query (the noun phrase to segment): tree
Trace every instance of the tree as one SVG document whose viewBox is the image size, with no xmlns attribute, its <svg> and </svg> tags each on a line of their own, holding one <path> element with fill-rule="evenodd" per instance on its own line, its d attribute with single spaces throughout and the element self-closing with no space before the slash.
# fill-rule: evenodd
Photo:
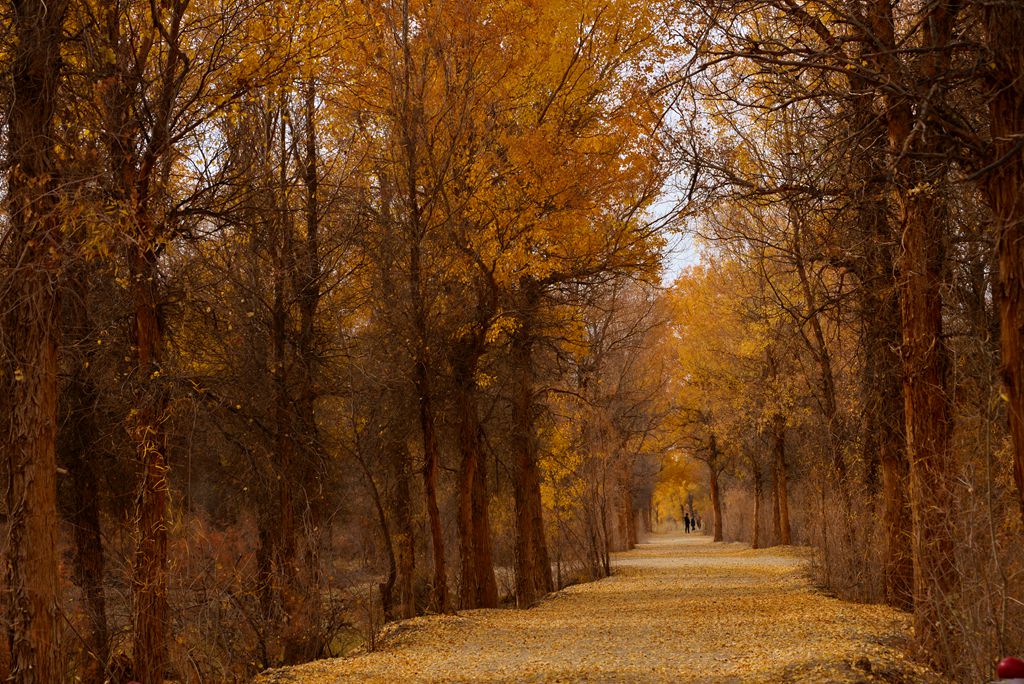
<svg viewBox="0 0 1024 684">
<path fill-rule="evenodd" d="M 7 118 L 7 223 L 2 232 L 3 268 L 0 283 L 5 313 L 3 341 L 3 384 L 6 396 L 2 446 L 9 484 L 5 505 L 10 538 L 5 567 L 11 632 L 10 675 L 18 681 L 43 683 L 63 678 L 60 651 L 60 582 L 57 534 L 56 448 L 59 324 L 58 282 L 64 248 L 54 123 L 63 71 L 62 49 L 64 24 L 68 3 L 26 1 L 13 3 L 11 18 L 11 101 Z"/>
</svg>

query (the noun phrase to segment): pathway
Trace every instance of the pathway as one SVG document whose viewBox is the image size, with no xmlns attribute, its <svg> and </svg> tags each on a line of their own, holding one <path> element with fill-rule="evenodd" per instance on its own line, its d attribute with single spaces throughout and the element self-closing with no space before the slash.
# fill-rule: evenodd
<svg viewBox="0 0 1024 684">
<path fill-rule="evenodd" d="M 708 537 L 655 536 L 634 550 L 616 556 L 614 575 L 601 581 L 567 588 L 527 612 L 508 609 L 465 611 L 456 616 L 429 616 L 393 625 L 380 651 L 350 658 L 324 661 L 265 674 L 260 683 L 423 682 L 938 682 L 907 659 L 902 650 L 909 628 L 909 617 L 885 607 L 853 604 L 826 597 L 810 587 L 800 550 L 785 547 L 754 552 L 742 544 L 712 544 Z"/>
</svg>

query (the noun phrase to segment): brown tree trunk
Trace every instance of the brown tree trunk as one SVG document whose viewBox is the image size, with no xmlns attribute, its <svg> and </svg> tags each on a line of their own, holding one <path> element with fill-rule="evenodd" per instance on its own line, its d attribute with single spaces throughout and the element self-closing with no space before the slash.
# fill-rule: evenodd
<svg viewBox="0 0 1024 684">
<path fill-rule="evenodd" d="M 90 454 L 96 445 L 98 429 L 94 415 L 97 391 L 89 375 L 86 346 L 90 332 L 87 304 L 87 284 L 84 269 L 78 269 L 73 278 L 73 291 L 68 299 L 69 314 L 67 323 L 68 345 L 66 353 L 70 367 L 69 378 L 61 398 L 64 405 L 62 427 L 58 436 L 58 457 L 68 473 L 68 486 L 62 488 L 61 512 L 72 527 L 74 551 L 73 574 L 75 583 L 82 593 L 87 621 L 82 637 L 87 653 L 79 677 L 85 684 L 99 684 L 104 681 L 109 655 L 109 631 L 107 623 L 104 587 L 104 555 L 100 523 L 98 480 Z"/>
<path fill-rule="evenodd" d="M 950 496 L 952 411 L 948 387 L 949 358 L 943 335 L 942 306 L 942 279 L 946 261 L 945 245 L 948 220 L 944 199 L 935 189 L 944 180 L 945 168 L 941 161 L 942 142 L 928 125 L 919 130 L 911 103 L 891 90 L 884 93 L 885 113 L 891 154 L 895 161 L 895 178 L 902 231 L 898 286 L 903 344 L 903 390 L 913 536 L 913 591 L 915 639 L 936 664 L 946 665 L 949 655 L 943 648 L 948 622 L 945 598 L 956 580 L 948 509 L 935 501 Z M 920 21 L 921 74 L 926 80 L 937 79 L 948 70 L 953 21 L 959 5 L 944 0 L 930 5 Z M 885 0 L 880 0 L 872 6 L 871 25 L 881 49 L 877 58 L 882 72 L 898 83 L 902 75 L 896 52 L 892 6 Z"/>
<path fill-rule="evenodd" d="M 710 452 L 707 462 L 709 473 L 709 487 L 713 513 L 713 541 L 718 542 L 723 541 L 723 521 L 719 480 L 720 466 L 716 435 L 711 435 L 709 447 Z"/>
<path fill-rule="evenodd" d="M 894 235 L 884 208 L 878 206 L 880 199 L 867 199 L 861 216 L 867 249 L 865 271 L 861 286 L 862 346 L 864 350 L 864 390 L 863 457 L 868 470 L 865 475 L 869 492 L 876 488 L 874 470 L 876 466 L 881 473 L 882 522 L 885 538 L 883 561 L 886 601 L 897 608 L 908 609 L 912 606 L 912 586 L 911 520 L 907 494 L 909 465 L 907 459 L 902 390 L 900 311 L 893 272 L 896 260 Z"/>
<path fill-rule="evenodd" d="M 781 543 L 782 532 L 780 502 L 780 490 L 778 478 L 779 473 L 773 457 L 773 462 L 771 470 L 771 480 L 770 484 L 772 505 L 772 535 L 771 544 L 776 545 Z"/>
<path fill-rule="evenodd" d="M 534 390 L 533 341 L 530 319 L 539 301 L 539 294 L 530 282 L 524 285 L 524 313 L 520 327 L 513 336 L 511 354 L 513 371 L 516 375 L 514 380 L 513 415 L 513 483 L 516 527 L 515 544 L 517 606 L 524 608 L 530 607 L 554 588 L 544 532 L 543 513 L 541 494 L 541 475 L 538 462 L 534 419 L 535 407 L 533 394 Z M 605 535 L 609 530 L 604 522 Z"/>
<path fill-rule="evenodd" d="M 754 488 L 754 509 L 753 522 L 752 549 L 758 549 L 762 547 L 761 536 L 761 526 L 763 490 L 763 478 L 760 472 L 760 468 L 756 462 L 751 462 L 752 473 Z"/>
<path fill-rule="evenodd" d="M 635 516 L 633 510 L 631 497 L 628 491 L 620 491 L 619 520 L 620 527 L 623 543 L 623 550 L 632 550 L 635 546 Z"/>
<path fill-rule="evenodd" d="M 415 339 L 413 366 L 413 379 L 418 401 L 418 414 L 421 431 L 424 461 L 422 474 L 424 485 L 433 559 L 433 592 L 435 608 L 438 612 L 446 612 L 448 608 L 447 572 L 443 534 L 437 497 L 437 474 L 439 458 L 429 370 L 427 304 L 423 290 L 424 278 L 422 263 L 422 248 L 427 233 L 420 203 L 420 173 L 419 152 L 422 121 L 422 93 L 415 92 L 411 44 L 413 31 L 408 0 L 404 0 L 401 6 L 402 18 L 402 49 L 403 53 L 400 116 L 401 143 L 404 154 L 406 227 L 409 250 L 409 271 L 410 301 Z"/>
<path fill-rule="evenodd" d="M 882 524 L 885 537 L 883 560 L 886 602 L 903 610 L 912 608 L 912 582 L 911 521 L 907 493 L 909 464 L 907 460 L 900 352 L 900 314 L 892 272 L 895 256 L 890 245 L 897 237 L 876 231 L 867 240 L 875 254 L 869 256 L 868 273 L 862 286 L 864 293 L 863 311 L 864 325 L 863 343 L 865 352 L 865 448 L 874 450 L 874 456 L 868 455 L 865 460 L 871 462 L 877 460 L 881 474 Z M 888 221 L 876 227 L 888 233 Z"/>
<path fill-rule="evenodd" d="M 913 523 L 915 635 L 927 649 L 938 649 L 942 642 L 945 597 L 955 580 L 948 514 L 943 506 L 936 505 L 936 499 L 950 496 L 951 465 L 950 438 L 952 428 L 950 402 L 947 390 L 948 356 L 942 334 L 941 303 L 941 280 L 944 261 L 945 217 L 926 204 L 927 199 L 912 199 L 907 202 L 901 270 L 901 318 L 903 323 L 905 420 L 908 440 L 910 496 Z"/>
<path fill-rule="evenodd" d="M 489 497 L 487 483 L 487 464 L 482 452 L 478 447 L 479 456 L 475 473 L 473 492 L 473 528 L 476 580 L 478 590 L 477 601 L 479 607 L 497 607 L 499 598 L 497 584 L 494 570 L 491 528 L 489 521 Z M 477 436 L 479 448 L 479 432 Z"/>
<path fill-rule="evenodd" d="M 59 319 L 57 280 L 62 239 L 57 204 L 57 172 L 54 148 L 53 121 L 62 68 L 61 45 L 66 1 L 20 0 L 14 3 L 9 17 L 13 38 L 10 57 L 10 103 L 7 114 L 7 191 L 9 230 L 0 288 L 4 295 L 3 340 L 6 344 L 5 377 L 14 379 L 0 440 L 8 475 L 4 506 L 7 517 L 6 576 L 11 643 L 10 675 L 17 682 L 48 684 L 62 680 L 59 633 L 60 583 L 57 538 L 56 449 Z"/>
<path fill-rule="evenodd" d="M 785 456 L 786 418 L 782 416 L 776 416 L 773 426 L 773 484 L 778 510 L 776 533 L 776 538 L 781 545 L 791 545 L 791 529 L 789 513 L 788 490 L 788 485 Z"/>
<path fill-rule="evenodd" d="M 433 590 L 435 609 L 439 612 L 446 612 L 449 606 L 444 541 L 437 496 L 438 449 L 434 423 L 434 419 L 425 354 L 425 340 L 418 353 L 419 357 L 415 364 L 415 382 L 417 390 L 419 408 L 418 413 L 424 454 L 423 479 L 433 555 Z"/>
<path fill-rule="evenodd" d="M 991 88 L 989 111 L 992 141 L 992 164 L 996 165 L 985 179 L 986 194 L 995 218 L 996 251 L 999 267 L 997 294 L 1000 316 L 1001 371 L 1007 399 L 1010 430 L 1013 444 L 1014 474 L 1022 516 L 1024 516 L 1024 149 L 1021 142 L 1024 135 L 1024 7 L 1014 2 L 983 3 L 986 43 L 992 59 Z"/>
<path fill-rule="evenodd" d="M 324 647 L 316 624 L 318 620 L 316 543 L 310 534 L 320 528 L 317 518 L 321 494 L 316 475 L 322 459 L 316 412 L 318 361 L 316 346 L 316 318 L 322 294 L 319 246 L 319 163 L 317 143 L 315 82 L 307 81 L 303 95 L 305 153 L 300 157 L 302 182 L 305 190 L 304 214 L 305 236 L 300 236 L 293 228 L 288 201 L 287 153 L 284 121 L 280 121 L 281 139 L 281 226 L 283 257 L 280 265 L 286 272 L 298 309 L 298 327 L 292 377 L 286 374 L 286 331 L 289 313 L 283 298 L 285 290 L 284 273 L 275 296 L 275 355 L 279 366 L 274 380 L 278 385 L 278 409 L 282 443 L 278 449 L 281 505 L 289 507 L 281 537 L 282 598 L 286 609 L 283 662 L 287 664 L 306 662 L 319 656 Z M 303 535 L 303 514 L 309 514 L 309 535 Z"/>
<path fill-rule="evenodd" d="M 863 246 L 863 265 L 860 271 L 860 289 L 861 347 L 863 351 L 863 382 L 862 460 L 865 468 L 864 483 L 869 495 L 874 496 L 881 484 L 882 508 L 881 520 L 885 537 L 882 562 L 887 603 L 908 610 L 912 604 L 912 567 L 910 510 L 907 498 L 908 470 L 902 389 L 900 308 L 895 277 L 899 237 L 893 227 L 885 185 L 872 179 L 885 178 L 887 172 L 884 147 L 887 121 L 879 118 L 867 94 L 872 93 L 872 85 L 851 73 L 850 78 L 850 137 L 858 141 L 853 160 L 857 175 L 864 180 L 856 211 L 859 244 Z M 859 48 L 861 60 L 876 49 L 873 38 L 861 34 Z"/>
<path fill-rule="evenodd" d="M 773 466 L 771 474 L 771 483 L 770 483 L 772 507 L 772 533 L 771 544 L 776 545 L 781 544 L 781 538 L 782 534 L 781 527 L 781 517 L 779 495 L 779 489 L 777 477 L 778 475 L 777 471 Z"/>
<path fill-rule="evenodd" d="M 459 409 L 458 443 L 461 457 L 458 486 L 458 511 L 457 520 L 460 561 L 460 609 L 478 608 L 477 599 L 480 592 L 476 567 L 475 539 L 473 533 L 473 513 L 474 491 L 480 460 L 476 447 L 476 431 L 476 405 L 468 399 L 466 390 L 459 393 Z"/>
<path fill-rule="evenodd" d="M 621 550 L 632 550 L 636 544 L 636 516 L 634 512 L 632 496 L 632 483 L 631 462 L 620 451 L 615 454 L 617 476 L 616 481 L 616 505 L 619 534 L 621 541 Z"/>
<path fill-rule="evenodd" d="M 485 460 L 481 453 L 479 420 L 477 414 L 476 395 L 470 384 L 475 382 L 468 369 L 455 380 L 462 386 L 459 390 L 459 433 L 458 437 L 460 453 L 458 529 L 461 566 L 460 603 L 462 608 L 496 607 L 498 600 L 496 579 L 494 575 L 486 484 Z"/>
<path fill-rule="evenodd" d="M 133 584 L 134 672 L 141 684 L 160 684 L 164 678 L 168 615 L 167 587 L 168 583 L 167 526 L 168 495 L 166 437 L 163 426 L 167 410 L 167 396 L 160 373 L 163 349 L 163 330 L 159 309 L 157 257 L 153 249 L 133 249 L 131 263 L 134 303 L 134 342 L 140 387 L 136 399 L 135 415 L 129 420 L 142 471 L 142 486 L 138 504 L 137 520 L 139 540 L 135 555 Z M 143 228 L 142 233 L 148 235 L 149 231 Z"/>
<path fill-rule="evenodd" d="M 299 565 L 299 540 L 308 474 L 304 429 L 310 427 L 301 422 L 300 411 L 312 411 L 312 403 L 304 396 L 296 396 L 292 388 L 298 388 L 299 393 L 308 388 L 304 358 L 293 364 L 289 362 L 288 346 L 290 322 L 289 301 L 289 283 L 296 299 L 307 306 L 309 297 L 298 291 L 305 286 L 296 252 L 296 232 L 293 224 L 289 199 L 289 159 L 291 154 L 286 134 L 287 105 L 282 94 L 278 106 L 277 151 L 276 223 L 272 224 L 273 300 L 271 310 L 271 325 L 274 401 L 274 462 L 272 466 L 275 508 L 269 506 L 264 524 L 273 531 L 268 537 L 272 545 L 271 555 L 275 570 L 271 592 L 279 598 L 281 611 L 280 639 L 283 645 L 282 663 L 295 664 L 313 658 L 318 650 L 307 587 L 303 586 Z M 300 339 L 304 332 L 311 337 L 299 342 L 311 343 L 312 317 L 308 319 L 309 330 L 300 330 Z"/>
<path fill-rule="evenodd" d="M 394 541 L 397 564 L 398 618 L 411 618 L 416 616 L 415 578 L 415 541 L 413 520 L 411 486 L 413 471 L 409 450 L 404 440 L 399 437 L 401 433 L 398 424 L 393 424 L 390 431 L 392 436 L 386 443 L 388 458 L 394 481 L 394 491 L 392 505 L 392 513 L 394 517 Z"/>
</svg>

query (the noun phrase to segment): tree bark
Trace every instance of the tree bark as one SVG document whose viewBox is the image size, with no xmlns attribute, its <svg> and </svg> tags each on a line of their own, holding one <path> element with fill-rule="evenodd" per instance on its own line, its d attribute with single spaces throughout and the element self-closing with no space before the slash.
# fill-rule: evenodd
<svg viewBox="0 0 1024 684">
<path fill-rule="evenodd" d="M 480 448 L 478 450 L 479 455 L 475 474 L 473 492 L 473 529 L 476 577 L 476 582 L 478 591 L 477 602 L 479 607 L 497 607 L 499 599 L 498 590 L 494 569 L 491 529 L 489 521 L 489 497 L 487 483 L 487 463 Z M 479 447 L 479 431 L 477 437 Z"/>
<path fill-rule="evenodd" d="M 991 60 L 989 112 L 992 141 L 991 164 L 996 165 L 985 179 L 986 195 L 995 217 L 995 240 L 999 271 L 997 294 L 1000 317 L 1001 372 L 1006 395 L 1014 460 L 1013 467 L 1021 513 L 1024 517 L 1024 219 L 1024 8 L 1013 2 L 983 2 L 985 37 Z"/>
<path fill-rule="evenodd" d="M 424 462 L 422 471 L 433 555 L 433 592 L 435 609 L 442 613 L 448 610 L 447 572 L 443 534 L 437 498 L 437 473 L 439 458 L 429 370 L 428 347 L 427 305 L 423 289 L 422 249 L 426 234 L 419 194 L 420 170 L 418 153 L 422 111 L 421 103 L 413 91 L 411 40 L 412 22 L 408 0 L 404 0 L 402 7 L 403 78 L 401 96 L 401 140 L 405 157 L 405 196 L 408 226 L 410 301 L 415 339 L 413 366 L 413 378 L 418 400 L 418 413 L 422 439 Z"/>
<path fill-rule="evenodd" d="M 493 566 L 486 484 L 486 463 L 483 457 L 480 442 L 480 430 L 473 376 L 467 368 L 464 374 L 457 373 L 459 413 L 458 441 L 460 452 L 458 528 L 461 569 L 460 602 L 462 608 L 496 607 L 498 602 L 497 586 Z"/>
<path fill-rule="evenodd" d="M 896 262 L 895 245 L 899 237 L 894 235 L 884 207 L 878 207 L 878 199 L 867 199 L 861 217 L 867 250 L 861 289 L 862 345 L 864 352 L 864 391 L 863 458 L 868 469 L 865 483 L 870 493 L 876 486 L 873 471 L 876 466 L 881 473 L 882 522 L 885 538 L 882 561 L 884 574 L 886 602 L 895 607 L 909 610 L 912 606 L 912 584 L 911 521 L 907 493 L 909 465 L 907 459 L 902 390 L 900 310 L 893 273 Z"/>
<path fill-rule="evenodd" d="M 719 477 L 720 471 L 719 456 L 716 436 L 712 434 L 710 440 L 709 448 L 710 452 L 707 461 L 709 472 L 709 487 L 713 513 L 713 541 L 718 542 L 723 541 L 723 521 Z"/>
<path fill-rule="evenodd" d="M 941 154 L 942 142 L 932 130 L 916 130 L 915 110 L 905 96 L 888 89 L 883 96 L 891 156 L 894 160 L 896 195 L 902 225 L 898 284 L 903 347 L 903 390 L 913 536 L 913 597 L 916 640 L 935 664 L 942 666 L 949 654 L 943 650 L 947 622 L 945 597 L 956 581 L 948 510 L 935 501 L 951 494 L 951 456 L 952 409 L 948 386 L 949 358 L 943 334 L 941 281 L 945 267 L 948 218 L 944 199 L 934 188 L 942 182 L 946 171 Z M 953 21 L 960 6 L 945 0 L 931 4 L 920 23 L 921 75 L 926 81 L 936 80 L 948 70 Z M 879 70 L 898 83 L 902 72 L 898 64 L 892 6 L 885 0 L 872 4 L 871 26 L 881 49 L 877 57 Z"/>
<path fill-rule="evenodd" d="M 773 423 L 773 477 L 776 500 L 778 504 L 778 514 L 777 539 L 781 545 L 791 545 L 791 531 L 788 496 L 788 483 L 785 456 L 786 420 L 785 416 L 776 416 Z"/>
<path fill-rule="evenodd" d="M 7 198 L 9 230 L 0 292 L 6 292 L 2 335 L 7 348 L 5 384 L 11 383 L 0 442 L 7 464 L 6 507 L 8 539 L 5 562 L 10 630 L 10 676 L 17 682 L 48 684 L 63 679 L 60 652 L 60 582 L 57 540 L 56 441 L 58 378 L 59 308 L 57 278 L 60 268 L 59 256 L 63 247 L 57 196 L 58 183 L 53 124 L 59 86 L 62 75 L 61 42 L 67 5 L 66 1 L 17 0 L 11 8 L 10 101 L 7 119 Z"/>
<path fill-rule="evenodd" d="M 425 356 L 425 340 L 420 344 L 415 365 L 414 376 L 418 400 L 418 412 L 424 455 L 424 462 L 422 471 L 433 555 L 433 585 L 434 607 L 439 612 L 446 612 L 448 608 L 447 574 L 443 534 L 437 497 L 437 476 L 439 453 L 436 436 L 429 378 Z"/>
<path fill-rule="evenodd" d="M 554 588 L 544 531 L 543 510 L 540 487 L 541 477 L 537 456 L 535 425 L 533 343 L 532 317 L 539 302 L 539 292 L 534 283 L 528 281 L 523 284 L 523 309 L 519 328 L 513 335 L 511 346 L 512 369 L 515 374 L 512 412 L 513 430 L 513 482 L 516 526 L 515 545 L 517 605 L 522 608 L 530 607 Z M 607 535 L 607 522 L 602 524 Z"/>
<path fill-rule="evenodd" d="M 87 684 L 102 684 L 109 657 L 109 631 L 107 623 L 104 587 L 104 552 L 101 532 L 98 496 L 99 483 L 91 454 L 96 446 L 98 427 L 94 416 L 97 390 L 89 374 L 86 347 L 89 341 L 90 328 L 87 304 L 87 286 L 85 268 L 79 268 L 72 276 L 71 295 L 68 299 L 67 334 L 68 380 L 61 397 L 63 419 L 58 437 L 58 457 L 68 474 L 67 486 L 62 489 L 61 512 L 72 528 L 74 552 L 73 571 L 74 580 L 82 594 L 87 620 L 82 636 L 86 651 L 86 659 L 78 676 Z"/>
<path fill-rule="evenodd" d="M 873 454 L 865 454 L 865 462 L 877 461 L 881 475 L 882 523 L 885 539 L 883 553 L 883 567 L 886 601 L 891 605 L 905 610 L 912 608 L 912 583 L 911 520 L 907 494 L 909 465 L 907 460 L 901 363 L 899 348 L 901 339 L 899 306 L 892 277 L 895 255 L 890 246 L 897 238 L 889 233 L 888 221 L 880 219 L 866 241 L 871 247 L 867 266 L 868 272 L 862 285 L 863 344 L 865 356 L 864 377 L 865 395 L 864 448 L 872 450 Z"/>
<path fill-rule="evenodd" d="M 167 409 L 167 394 L 160 376 L 164 333 L 159 310 L 157 257 L 153 249 L 133 248 L 131 259 L 134 306 L 133 342 L 136 349 L 136 360 L 139 384 L 133 416 L 130 422 L 139 462 L 142 468 L 142 485 L 138 503 L 137 520 L 139 540 L 135 555 L 133 580 L 134 594 L 133 624 L 134 628 L 134 674 L 142 684 L 160 684 L 164 678 L 168 612 L 167 588 L 168 584 L 167 527 L 168 493 L 165 422 Z"/>
<path fill-rule="evenodd" d="M 772 496 L 772 536 L 771 543 L 776 545 L 781 543 L 782 532 L 780 502 L 779 493 L 778 470 L 773 461 L 773 465 L 771 471 L 771 480 L 770 485 Z"/>
<path fill-rule="evenodd" d="M 755 462 L 751 461 L 751 471 L 754 487 L 754 509 L 753 522 L 752 549 L 758 549 L 762 547 L 761 534 L 761 514 L 763 494 L 763 478 L 760 472 L 759 465 Z"/>
<path fill-rule="evenodd" d="M 411 618 L 416 616 L 415 577 L 415 542 L 412 507 L 411 482 L 413 471 L 408 447 L 403 439 L 399 437 L 401 433 L 398 425 L 394 424 L 390 431 L 391 437 L 386 443 L 389 461 L 394 481 L 394 491 L 392 505 L 392 513 L 394 517 L 394 541 L 397 563 L 398 617 Z"/>
</svg>

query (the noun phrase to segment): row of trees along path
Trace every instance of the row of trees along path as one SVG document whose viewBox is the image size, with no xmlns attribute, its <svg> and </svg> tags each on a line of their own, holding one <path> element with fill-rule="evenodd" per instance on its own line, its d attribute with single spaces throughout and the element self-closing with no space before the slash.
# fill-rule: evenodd
<svg viewBox="0 0 1024 684">
<path fill-rule="evenodd" d="M 244 680 L 265 669 L 337 655 L 352 633 L 420 615 L 513 604 L 526 611 L 566 584 L 608 578 L 612 555 L 694 498 L 720 539 L 814 547 L 816 581 L 837 596 L 907 611 L 918 656 L 953 680 L 985 681 L 999 656 L 1024 650 L 1024 62 L 1024 4 L 1019 0 L 473 0 L 0 0 L 0 483 L 0 678 L 27 684 Z M 664 606 L 704 595 L 686 564 L 724 576 L 745 572 L 728 550 L 649 548 L 623 559 L 620 576 L 558 598 L 532 614 L 479 614 L 499 626 L 636 599 L 673 630 L 722 613 L 702 603 L 687 614 Z M 670 263 L 669 245 L 682 234 L 700 253 L 699 264 Z M 729 619 L 770 618 L 753 603 Z M 751 556 L 763 576 L 775 577 L 767 556 Z M 445 630 L 477 618 L 439 618 Z"/>
</svg>

